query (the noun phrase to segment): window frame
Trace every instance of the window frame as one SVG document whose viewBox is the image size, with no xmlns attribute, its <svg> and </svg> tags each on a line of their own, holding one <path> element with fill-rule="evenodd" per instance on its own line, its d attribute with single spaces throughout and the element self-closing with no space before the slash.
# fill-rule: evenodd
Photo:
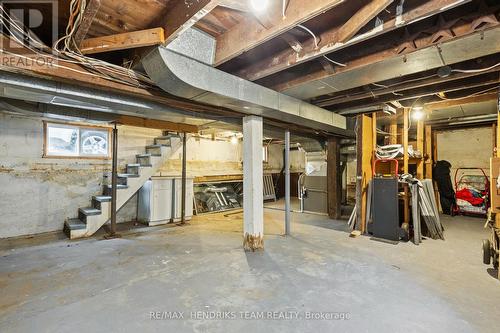
<svg viewBox="0 0 500 333">
<path fill-rule="evenodd" d="M 63 159 L 78 159 L 107 160 L 111 160 L 111 136 L 112 128 L 108 126 L 91 125 L 72 122 L 63 122 L 43 120 L 43 151 L 42 158 Z M 81 155 L 79 150 L 77 155 L 55 155 L 48 153 L 48 129 L 49 125 L 62 125 L 66 127 L 74 127 L 78 128 L 79 134 L 82 129 L 95 129 L 107 132 L 108 142 L 107 156 L 101 156 Z M 80 140 L 80 134 L 79 135 L 78 140 Z"/>
</svg>

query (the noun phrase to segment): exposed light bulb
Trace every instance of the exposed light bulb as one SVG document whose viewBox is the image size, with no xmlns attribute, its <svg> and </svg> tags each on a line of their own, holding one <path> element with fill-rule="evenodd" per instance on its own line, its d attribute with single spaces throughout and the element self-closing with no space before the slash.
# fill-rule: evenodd
<svg viewBox="0 0 500 333">
<path fill-rule="evenodd" d="M 261 12 L 267 9 L 269 1 L 270 0 L 251 0 L 251 6 L 253 10 L 257 12 Z"/>
<path fill-rule="evenodd" d="M 232 136 L 230 140 L 231 144 L 236 145 L 238 144 L 238 139 L 235 134 L 234 136 Z"/>
<path fill-rule="evenodd" d="M 423 107 L 419 106 L 417 107 L 413 107 L 412 110 L 412 116 L 414 120 L 419 120 L 423 119 L 424 116 Z"/>
</svg>

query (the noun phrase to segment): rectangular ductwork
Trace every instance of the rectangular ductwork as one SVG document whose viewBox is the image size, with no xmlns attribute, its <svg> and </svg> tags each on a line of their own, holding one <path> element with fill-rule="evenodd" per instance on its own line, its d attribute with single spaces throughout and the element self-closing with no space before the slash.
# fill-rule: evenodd
<svg viewBox="0 0 500 333">
<path fill-rule="evenodd" d="M 210 36 L 195 29 L 190 29 L 167 47 L 162 46 L 155 49 L 142 60 L 142 64 L 147 74 L 160 88 L 173 95 L 212 105 L 227 108 L 245 114 L 256 115 L 275 120 L 301 125 L 311 129 L 324 131 L 339 135 L 348 135 L 345 117 L 267 88 L 214 68 L 212 64 L 215 47 L 215 40 Z"/>
</svg>

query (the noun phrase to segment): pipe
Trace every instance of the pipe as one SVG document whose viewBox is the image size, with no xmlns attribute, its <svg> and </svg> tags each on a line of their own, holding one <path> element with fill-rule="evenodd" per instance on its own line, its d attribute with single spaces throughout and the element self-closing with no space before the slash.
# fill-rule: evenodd
<svg viewBox="0 0 500 333">
<path fill-rule="evenodd" d="M 182 147 L 183 151 L 182 156 L 182 171 L 181 188 L 182 186 L 181 193 L 181 225 L 185 224 L 186 210 L 185 212 L 186 200 L 186 155 L 187 147 L 186 143 L 187 141 L 186 136 L 186 132 L 184 132 L 182 138 Z"/>
<path fill-rule="evenodd" d="M 291 210 L 290 199 L 290 160 L 289 156 L 290 150 L 290 132 L 288 129 L 285 133 L 285 167 L 284 165 L 285 171 L 285 235 L 290 235 Z"/>
<path fill-rule="evenodd" d="M 305 175 L 303 172 L 299 177 L 298 180 L 297 184 L 298 186 L 298 196 L 300 204 L 300 208 L 299 212 L 302 213 L 304 212 L 303 189 L 302 182 Z"/>
<path fill-rule="evenodd" d="M 116 235 L 116 223 L 117 223 L 116 219 L 117 211 L 117 162 L 118 156 L 117 158 L 118 142 L 118 132 L 116 122 L 112 131 L 112 189 L 111 212 L 111 221 L 110 236 L 112 237 Z"/>
</svg>

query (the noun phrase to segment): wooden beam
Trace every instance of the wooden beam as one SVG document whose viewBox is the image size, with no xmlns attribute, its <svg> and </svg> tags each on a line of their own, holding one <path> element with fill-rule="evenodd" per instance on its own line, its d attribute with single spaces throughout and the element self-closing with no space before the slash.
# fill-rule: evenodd
<svg viewBox="0 0 500 333">
<path fill-rule="evenodd" d="M 420 180 L 424 178 L 424 124 L 423 120 L 418 120 L 417 123 L 417 150 L 422 154 L 422 158 L 417 162 L 417 170 L 416 174 L 418 180 L 419 178 Z"/>
<path fill-rule="evenodd" d="M 158 26 L 163 26 L 165 33 L 165 43 L 167 44 L 176 38 L 177 36 L 191 27 L 218 5 L 219 5 L 219 1 L 209 0 L 181 0 L 161 18 L 162 23 L 158 21 Z"/>
<path fill-rule="evenodd" d="M 194 125 L 185 124 L 153 119 L 147 119 L 133 116 L 119 115 L 115 121 L 118 124 L 139 127 L 154 129 L 159 129 L 167 131 L 177 132 L 196 133 L 198 132 L 198 127 Z"/>
<path fill-rule="evenodd" d="M 341 219 L 341 200 L 342 196 L 341 192 L 342 186 L 341 178 L 340 155 L 340 142 L 339 138 L 329 138 L 327 144 L 327 186 L 328 214 L 331 219 Z"/>
<path fill-rule="evenodd" d="M 165 38 L 164 29 L 160 27 L 161 28 L 155 28 L 149 29 L 106 36 L 86 39 L 80 44 L 80 51 L 84 54 L 92 54 L 127 49 L 151 46 L 161 44 L 165 42 Z"/>
<path fill-rule="evenodd" d="M 341 27 L 340 28 L 337 33 L 337 42 L 344 43 L 351 39 L 362 28 L 371 20 L 375 17 L 390 4 L 395 0 L 372 0 L 364 6 Z"/>
<path fill-rule="evenodd" d="M 73 37 L 76 45 L 80 45 L 80 44 L 85 38 L 96 16 L 101 5 L 101 0 L 88 0 L 87 4 L 84 12 L 79 26 Z"/>
<path fill-rule="evenodd" d="M 358 229 L 363 233 L 365 233 L 367 229 L 366 222 L 366 212 L 367 192 L 368 184 L 373 177 L 372 163 L 373 161 L 373 151 L 372 118 L 365 115 L 359 115 L 357 118 L 357 169 L 356 194 L 357 222 Z"/>
<path fill-rule="evenodd" d="M 437 102 L 429 103 L 425 104 L 426 111 L 431 111 L 435 110 L 448 108 L 467 104 L 478 103 L 489 101 L 497 100 L 498 96 L 498 93 L 489 93 L 473 96 L 462 98 L 446 100 Z"/>
<path fill-rule="evenodd" d="M 219 65 L 263 43 L 328 10 L 343 2 L 343 0 L 317 0 L 299 1 L 295 0 L 290 2 L 287 9 L 285 18 L 280 15 L 275 15 L 268 24 L 271 25 L 268 29 L 264 28 L 254 17 L 247 17 L 234 27 L 217 38 L 217 47 L 215 64 Z M 273 1 L 273 5 L 281 6 L 281 1 Z"/>
<path fill-rule="evenodd" d="M 338 35 L 339 26 L 335 26 L 324 32 L 318 36 L 319 43 L 316 49 L 313 38 L 309 39 L 303 43 L 304 49 L 300 54 L 296 54 L 293 50 L 287 49 L 250 65 L 235 72 L 235 74 L 248 80 L 254 81 L 303 63 L 356 44 L 392 31 L 398 28 L 406 26 L 423 19 L 440 13 L 470 1 L 470 0 L 432 0 L 426 2 L 383 23 L 383 25 L 375 28 L 344 43 L 338 43 Z"/>
</svg>

